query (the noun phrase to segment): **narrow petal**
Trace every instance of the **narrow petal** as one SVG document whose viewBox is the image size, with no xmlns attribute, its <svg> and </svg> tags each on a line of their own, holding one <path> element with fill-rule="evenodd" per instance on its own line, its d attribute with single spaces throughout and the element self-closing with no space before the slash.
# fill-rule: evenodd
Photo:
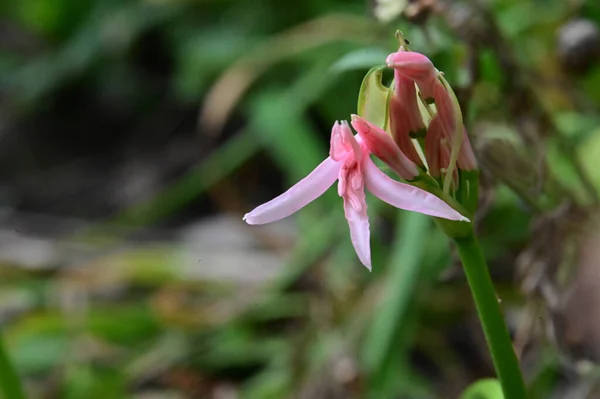
<svg viewBox="0 0 600 399">
<path fill-rule="evenodd" d="M 386 60 L 387 66 L 394 68 L 403 75 L 416 82 L 425 98 L 433 98 L 434 90 L 437 80 L 437 71 L 430 60 L 424 55 L 416 52 L 406 51 L 399 51 L 389 55 Z"/>
<path fill-rule="evenodd" d="M 367 269 L 371 270 L 370 238 L 369 223 L 367 212 L 367 206 L 365 198 L 364 191 L 362 191 L 360 197 L 360 206 L 358 207 L 348 198 L 344 196 L 344 205 L 345 215 L 349 225 L 351 241 L 354 247 L 360 261 Z"/>
<path fill-rule="evenodd" d="M 414 82 L 401 74 L 398 70 L 394 70 L 394 77 L 396 82 L 394 99 L 401 104 L 402 108 L 406 111 L 404 116 L 407 120 L 403 123 L 407 124 L 409 133 L 413 138 L 423 136 L 425 133 L 425 126 L 417 101 L 418 98 Z"/>
<path fill-rule="evenodd" d="M 458 165 L 460 169 L 469 171 L 470 170 L 474 170 L 478 168 L 477 161 L 470 143 L 470 141 L 465 128 L 463 127 L 463 139 L 461 143 L 461 148 L 458 157 Z"/>
<path fill-rule="evenodd" d="M 342 121 L 341 125 L 343 141 L 353 152 L 354 158 L 358 163 L 362 160 L 363 152 L 361 148 L 359 143 L 353 134 L 351 129 L 347 121 Z"/>
<path fill-rule="evenodd" d="M 442 144 L 442 140 L 446 140 L 443 131 L 439 115 L 436 115 L 430 122 L 425 139 L 425 153 L 430 175 L 437 179 L 441 178 L 441 170 L 448 167 L 448 164 L 450 155 L 448 149 Z"/>
<path fill-rule="evenodd" d="M 332 127 L 330 143 L 330 156 L 333 160 L 337 161 L 341 161 L 346 154 L 347 150 L 343 143 L 342 131 L 341 130 L 342 126 L 337 120 Z"/>
<path fill-rule="evenodd" d="M 413 162 L 417 165 L 424 166 L 423 162 L 412 142 L 411 135 L 411 128 L 410 121 L 408 117 L 409 112 L 401 101 L 395 96 L 391 98 L 389 107 L 390 113 L 390 123 L 392 136 L 399 149 Z"/>
<path fill-rule="evenodd" d="M 361 138 L 370 151 L 383 161 L 402 178 L 406 180 L 412 180 L 419 174 L 418 170 L 414 163 L 404 154 L 390 136 L 383 130 L 371 123 L 356 115 L 352 115 L 352 125 L 358 133 Z"/>
<path fill-rule="evenodd" d="M 436 106 L 444 134 L 448 137 L 450 144 L 459 143 L 460 147 L 459 149 L 457 162 L 460 169 L 465 170 L 473 170 L 477 169 L 477 162 L 474 154 L 464 125 L 462 125 L 462 138 L 456 141 L 454 136 L 458 122 L 462 124 L 462 120 L 457 120 L 460 115 L 460 106 L 445 88 L 440 83 L 440 87 L 436 88 L 435 95 Z"/>
<path fill-rule="evenodd" d="M 338 174 L 341 164 L 328 157 L 307 176 L 284 193 L 272 200 L 256 208 L 252 211 L 246 214 L 243 219 L 249 224 L 263 224 L 275 221 L 286 217 L 294 213 L 308 204 L 324 193 L 337 180 Z"/>
<path fill-rule="evenodd" d="M 421 213 L 428 215 L 452 220 L 469 221 L 469 220 L 451 207 L 447 203 L 430 193 L 419 188 L 393 180 L 383 173 L 379 169 L 368 157 L 363 160 L 365 184 L 367 189 L 380 199 L 389 204 L 398 208 Z"/>
</svg>

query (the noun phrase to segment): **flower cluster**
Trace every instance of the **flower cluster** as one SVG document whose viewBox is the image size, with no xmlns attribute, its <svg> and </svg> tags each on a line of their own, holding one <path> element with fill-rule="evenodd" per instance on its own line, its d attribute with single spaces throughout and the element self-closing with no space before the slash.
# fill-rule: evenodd
<svg viewBox="0 0 600 399">
<path fill-rule="evenodd" d="M 477 164 L 463 124 L 460 108 L 452 91 L 441 75 L 426 56 L 400 47 L 399 51 L 388 55 L 386 65 L 394 69 L 394 84 L 386 104 L 386 114 L 389 119 L 389 132 L 358 115 L 351 115 L 351 126 L 357 132 L 356 136 L 347 121 L 335 122 L 332 129 L 329 156 L 306 177 L 281 195 L 246 214 L 243 219 L 250 224 L 264 224 L 287 217 L 305 206 L 321 195 L 337 181 L 339 195 L 343 200 L 344 212 L 349 225 L 351 240 L 361 263 L 371 270 L 369 222 L 365 197 L 365 188 L 378 198 L 395 207 L 457 222 L 468 222 L 475 206 L 462 206 L 473 202 L 473 192 L 464 191 L 470 184 L 461 177 L 477 170 Z M 371 153 L 383 161 L 402 181 L 392 179 L 379 169 L 371 159 Z M 416 146 L 420 144 L 424 159 L 419 154 Z M 423 112 L 430 117 L 424 119 Z"/>
</svg>

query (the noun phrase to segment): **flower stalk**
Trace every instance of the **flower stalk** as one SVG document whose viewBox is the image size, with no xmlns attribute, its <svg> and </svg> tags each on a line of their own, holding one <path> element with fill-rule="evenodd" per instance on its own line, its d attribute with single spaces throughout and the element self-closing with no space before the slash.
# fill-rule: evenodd
<svg viewBox="0 0 600 399">
<path fill-rule="evenodd" d="M 487 267 L 486 262 L 475 235 L 472 233 L 468 236 L 454 239 L 471 290 L 478 314 L 494 365 L 506 399 L 526 399 L 526 394 L 525 386 L 518 362 L 499 304 L 499 300 L 497 296 Z"/>
</svg>

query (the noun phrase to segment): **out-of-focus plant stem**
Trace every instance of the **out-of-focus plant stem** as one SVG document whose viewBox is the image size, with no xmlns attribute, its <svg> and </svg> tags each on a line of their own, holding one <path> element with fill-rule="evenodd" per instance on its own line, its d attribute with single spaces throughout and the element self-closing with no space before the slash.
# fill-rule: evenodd
<svg viewBox="0 0 600 399">
<path fill-rule="evenodd" d="M 506 399 L 526 399 L 526 391 L 518 360 L 514 351 L 512 344 L 487 267 L 486 262 L 474 233 L 464 237 L 454 239 L 458 249 L 459 253 L 475 303 L 477 311 L 499 380 Z"/>
<path fill-rule="evenodd" d="M 7 352 L 3 337 L 0 334 L 0 390 L 2 393 L 4 398 L 9 399 L 25 399 L 26 397 L 19 378 Z"/>
</svg>

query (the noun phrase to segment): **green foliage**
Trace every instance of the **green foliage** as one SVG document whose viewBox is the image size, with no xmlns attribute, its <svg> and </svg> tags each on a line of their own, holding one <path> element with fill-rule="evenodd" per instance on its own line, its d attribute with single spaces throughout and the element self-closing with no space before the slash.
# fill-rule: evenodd
<svg viewBox="0 0 600 399">
<path fill-rule="evenodd" d="M 382 84 L 382 76 L 385 65 L 381 66 L 376 66 L 370 69 L 365 76 L 359 92 L 357 109 L 358 115 L 386 130 L 389 121 L 388 114 L 388 107 L 391 90 Z"/>
<path fill-rule="evenodd" d="M 474 383 L 466 389 L 464 393 L 460 397 L 460 399 L 504 399 L 504 395 L 502 393 L 501 387 L 498 381 L 494 379 L 483 379 L 485 380 L 480 380 Z"/>
</svg>

